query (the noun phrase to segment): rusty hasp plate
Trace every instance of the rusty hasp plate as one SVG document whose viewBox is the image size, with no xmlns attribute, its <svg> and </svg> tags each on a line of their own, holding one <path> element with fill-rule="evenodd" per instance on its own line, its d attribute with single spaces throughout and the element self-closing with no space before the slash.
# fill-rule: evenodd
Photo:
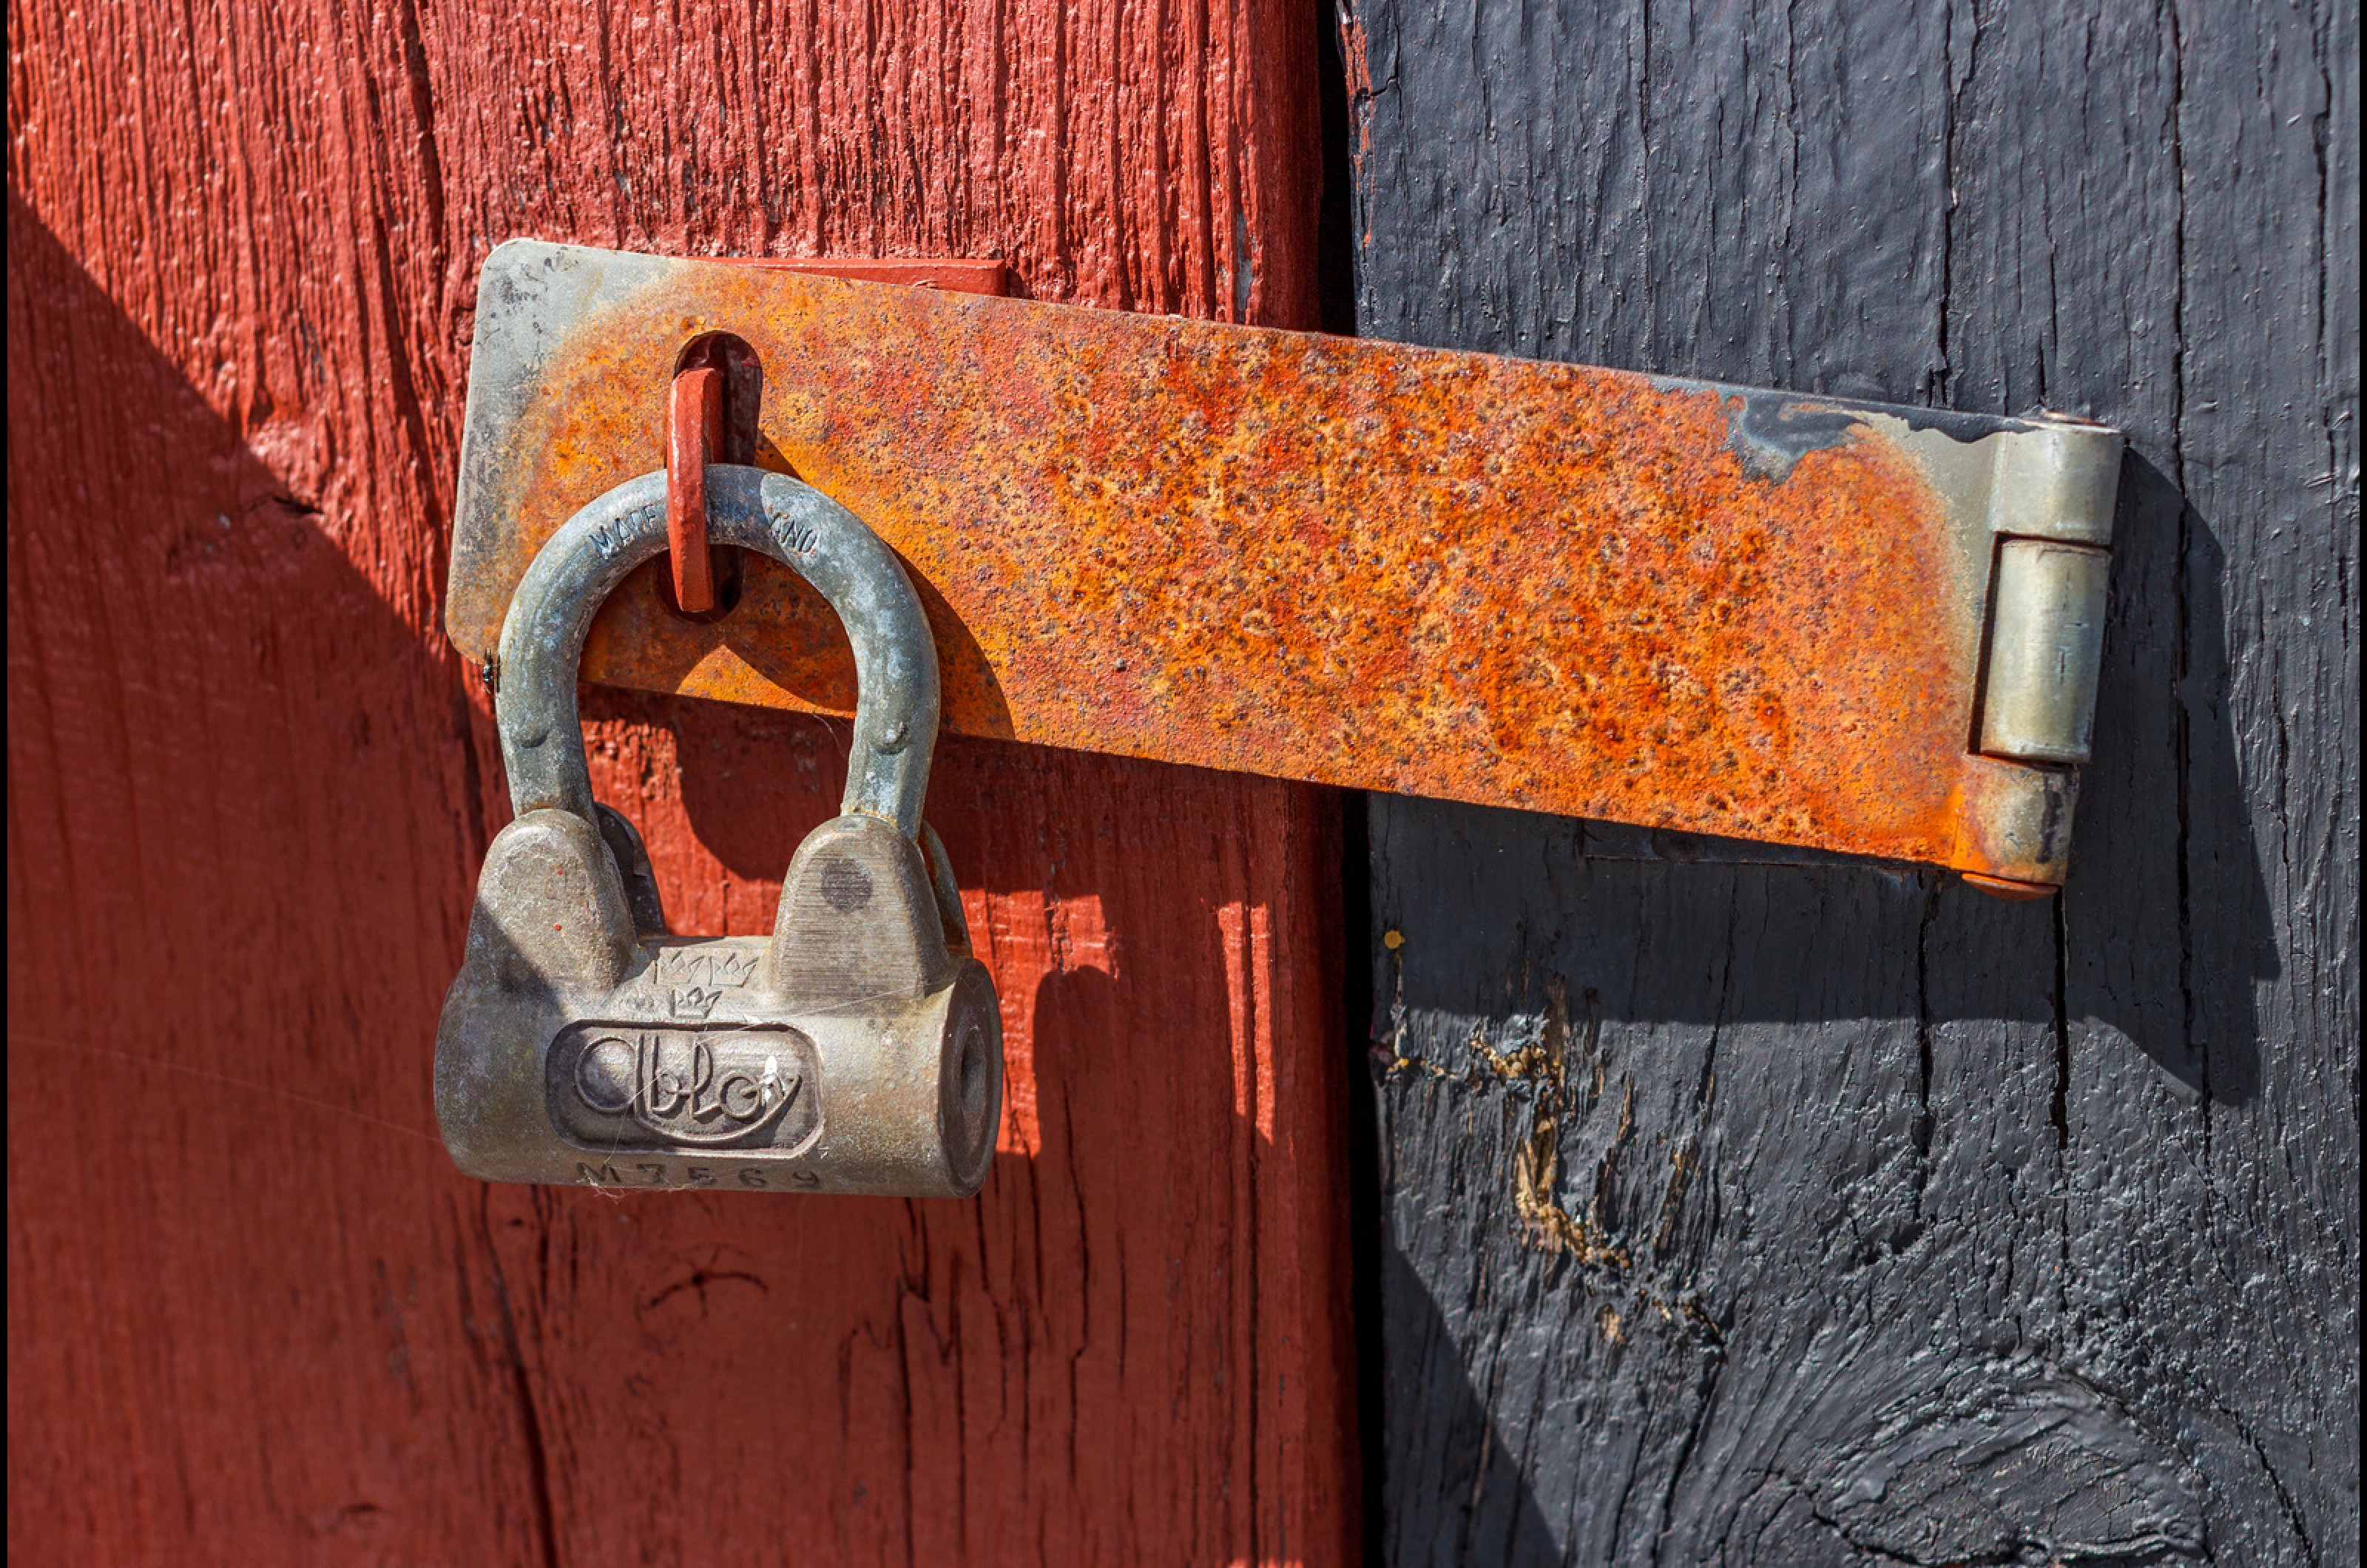
<svg viewBox="0 0 2367 1568">
<path fill-rule="evenodd" d="M 2096 424 L 1882 407 L 1576 367 L 518 241 L 492 254 L 481 284 L 448 604 L 451 637 L 473 660 L 493 653 L 510 596 L 537 549 L 582 505 L 664 463 L 668 384 L 684 345 L 716 331 L 742 339 L 757 368 L 757 465 L 795 474 L 855 512 L 900 553 L 928 607 L 942 664 L 949 730 L 1326 783 L 1849 852 L 1955 868 L 2000 891 L 2060 884 L 2078 763 L 2087 752 L 2121 436 Z M 666 608 L 653 562 L 612 595 L 583 654 L 585 680 L 763 705 L 850 713 L 853 667 L 833 617 L 789 572 L 751 558 L 738 606 L 707 625 Z"/>
</svg>

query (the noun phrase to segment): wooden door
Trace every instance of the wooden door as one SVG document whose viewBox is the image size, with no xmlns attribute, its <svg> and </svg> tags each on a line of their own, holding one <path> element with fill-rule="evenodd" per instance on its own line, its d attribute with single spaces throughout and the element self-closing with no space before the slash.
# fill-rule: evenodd
<svg viewBox="0 0 2367 1568">
<path fill-rule="evenodd" d="M 2060 899 L 1999 904 L 1942 878 L 1499 812 L 1376 798 L 1369 814 L 1378 1326 L 1377 1553 L 1385 1562 L 2352 1562 L 2358 1560 L 2358 7 L 2348 2 L 1664 5 L 1354 0 L 1343 28 L 1355 128 L 1358 331 L 1376 336 L 1982 412 L 2070 410 L 2129 431 L 2096 740 Z"/>
<path fill-rule="evenodd" d="M 1315 14 L 1303 5 L 541 6 L 10 3 L 8 270 L 10 1552 L 22 1562 L 1333 1562 L 1354 1535 L 1334 796 L 1270 782 L 984 743 L 945 744 L 931 796 L 1004 1003 L 1010 1092 L 994 1173 L 978 1202 L 792 1201 L 483 1187 L 457 1177 L 434 1134 L 430 1046 L 486 840 L 507 812 L 485 705 L 439 631 L 475 274 L 493 244 L 520 235 L 677 254 L 1002 255 L 1029 297 L 1282 324 L 1310 323 L 1316 189 Z M 648 834 L 668 906 L 686 930 L 761 931 L 798 835 L 835 809 L 844 736 L 821 721 L 598 693 L 588 709 L 597 786 Z"/>
</svg>

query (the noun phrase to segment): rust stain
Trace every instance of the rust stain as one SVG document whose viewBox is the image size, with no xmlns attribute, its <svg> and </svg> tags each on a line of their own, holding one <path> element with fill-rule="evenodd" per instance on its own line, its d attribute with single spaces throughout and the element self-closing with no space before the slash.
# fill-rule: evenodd
<svg viewBox="0 0 2367 1568">
<path fill-rule="evenodd" d="M 1370 72 L 1366 33 L 1360 17 L 1342 11 L 1336 16 L 1336 35 L 1342 65 L 1344 93 L 1358 126 L 1358 161 L 1371 152 L 1371 102 L 1374 93 Z"/>
<path fill-rule="evenodd" d="M 493 646 L 509 591 L 538 545 L 584 502 L 663 461 L 666 379 L 682 343 L 711 330 L 743 337 L 763 363 L 763 460 L 812 482 L 862 516 L 902 554 L 933 616 L 950 730 L 1321 782 L 1849 851 L 2040 882 L 2058 880 L 1967 831 L 1966 747 L 1978 637 L 1943 612 L 1954 589 L 1940 498 L 1913 458 L 1862 423 L 1797 457 L 1779 483 L 1746 463 L 1717 391 L 1610 371 L 684 263 L 558 343 L 502 457 L 504 536 L 455 561 L 454 636 L 472 654 Z M 651 564 L 612 596 L 586 648 L 585 679 L 746 703 L 847 713 L 855 694 L 843 635 L 817 596 L 773 561 L 751 558 L 741 606 L 715 625 L 688 625 L 663 605 Z"/>
</svg>

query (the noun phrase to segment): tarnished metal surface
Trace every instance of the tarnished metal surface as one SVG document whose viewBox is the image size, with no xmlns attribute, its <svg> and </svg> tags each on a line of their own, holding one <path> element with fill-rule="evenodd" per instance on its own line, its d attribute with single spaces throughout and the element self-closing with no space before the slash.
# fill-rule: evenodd
<svg viewBox="0 0 2367 1568">
<path fill-rule="evenodd" d="M 1478 355 L 831 281 L 719 265 L 519 243 L 496 251 L 482 277 L 448 616 L 456 644 L 481 659 L 530 553 L 578 504 L 660 461 L 667 376 L 683 344 L 711 330 L 744 338 L 763 367 L 759 464 L 794 472 L 865 517 L 909 564 L 934 626 L 954 730 L 1289 777 L 1874 854 L 2040 885 L 2061 880 L 2076 776 L 1975 752 L 1990 580 L 2002 536 L 2107 540 L 2120 438 L 2096 426 L 1892 409 Z M 832 619 L 788 575 L 752 560 L 741 605 L 714 625 L 690 626 L 664 608 L 646 571 L 611 595 L 583 654 L 586 679 L 762 705 L 847 712 L 852 678 Z"/>
<path fill-rule="evenodd" d="M 2090 757 L 2097 673 L 2100 669 L 2109 557 L 2101 548 L 2054 540 L 2014 537 L 2002 540 L 1998 553 L 1988 665 L 1982 703 L 1981 750 L 1988 754 L 2021 761 L 2070 764 L 2084 763 Z"/>
<path fill-rule="evenodd" d="M 727 464 L 705 468 L 708 528 L 715 542 L 759 552 L 791 569 L 821 594 L 844 637 L 859 684 L 843 811 L 882 817 L 908 838 L 916 836 L 939 717 L 940 691 L 934 642 L 920 603 L 895 557 L 860 520 L 827 496 L 791 478 Z M 537 554 L 504 617 L 496 683 L 497 719 L 514 809 L 519 813 L 551 806 L 591 820 L 594 805 L 575 701 L 579 655 L 597 608 L 635 569 L 657 556 L 668 544 L 666 476 L 653 471 L 616 487 L 573 517 Z"/>
<path fill-rule="evenodd" d="M 800 574 L 842 615 L 861 680 L 844 813 L 806 837 L 789 868 L 772 939 L 670 937 L 639 837 L 620 816 L 593 802 L 575 702 L 577 653 L 603 596 L 667 547 L 666 475 L 654 471 L 610 490 L 561 527 L 535 557 L 507 614 L 495 668 L 497 718 L 516 818 L 493 840 L 481 873 L 462 970 L 448 994 L 436 1041 L 436 1109 L 447 1147 L 462 1169 L 483 1179 L 952 1196 L 975 1193 L 989 1165 L 1001 1101 L 1001 1021 L 991 978 L 970 954 L 948 863 L 920 816 L 940 706 L 934 649 L 918 599 L 892 554 L 846 510 L 792 478 L 717 464 L 705 469 L 708 527 L 718 542 L 761 553 Z"/>
</svg>

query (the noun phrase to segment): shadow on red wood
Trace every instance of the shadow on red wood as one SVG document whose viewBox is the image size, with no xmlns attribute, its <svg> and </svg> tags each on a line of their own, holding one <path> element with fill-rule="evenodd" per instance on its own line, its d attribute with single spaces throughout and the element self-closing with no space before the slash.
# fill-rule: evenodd
<svg viewBox="0 0 2367 1568">
<path fill-rule="evenodd" d="M 10 1105 L 11 1550 L 23 1561 L 301 1561 L 375 1553 L 445 1561 L 638 1561 L 693 1539 L 719 1559 L 754 1560 L 791 1536 L 840 1561 L 1336 1558 L 1353 1490 L 1337 1254 L 1337 995 L 1326 973 L 1277 964 L 1278 952 L 1336 950 L 1333 817 L 1320 794 L 1214 774 L 996 746 L 947 747 L 933 812 L 975 886 L 969 918 L 990 961 L 1015 976 L 1007 1144 L 976 1204 L 493 1191 L 453 1175 L 430 1131 L 426 1046 L 487 830 L 488 739 L 424 595 L 398 601 L 353 556 L 366 506 L 317 416 L 260 402 L 226 418 L 20 202 L 10 222 Z M 714 831 L 735 867 L 782 868 L 788 834 L 831 810 L 844 762 L 821 723 L 776 716 L 735 736 L 707 709 L 686 727 L 708 750 L 682 760 L 696 831 L 652 729 L 613 716 L 591 725 L 602 791 L 639 806 L 683 924 L 739 930 L 774 897 L 697 842 Z M 103 1083 L 117 1111 L 62 1143 L 29 1083 Z"/>
</svg>

